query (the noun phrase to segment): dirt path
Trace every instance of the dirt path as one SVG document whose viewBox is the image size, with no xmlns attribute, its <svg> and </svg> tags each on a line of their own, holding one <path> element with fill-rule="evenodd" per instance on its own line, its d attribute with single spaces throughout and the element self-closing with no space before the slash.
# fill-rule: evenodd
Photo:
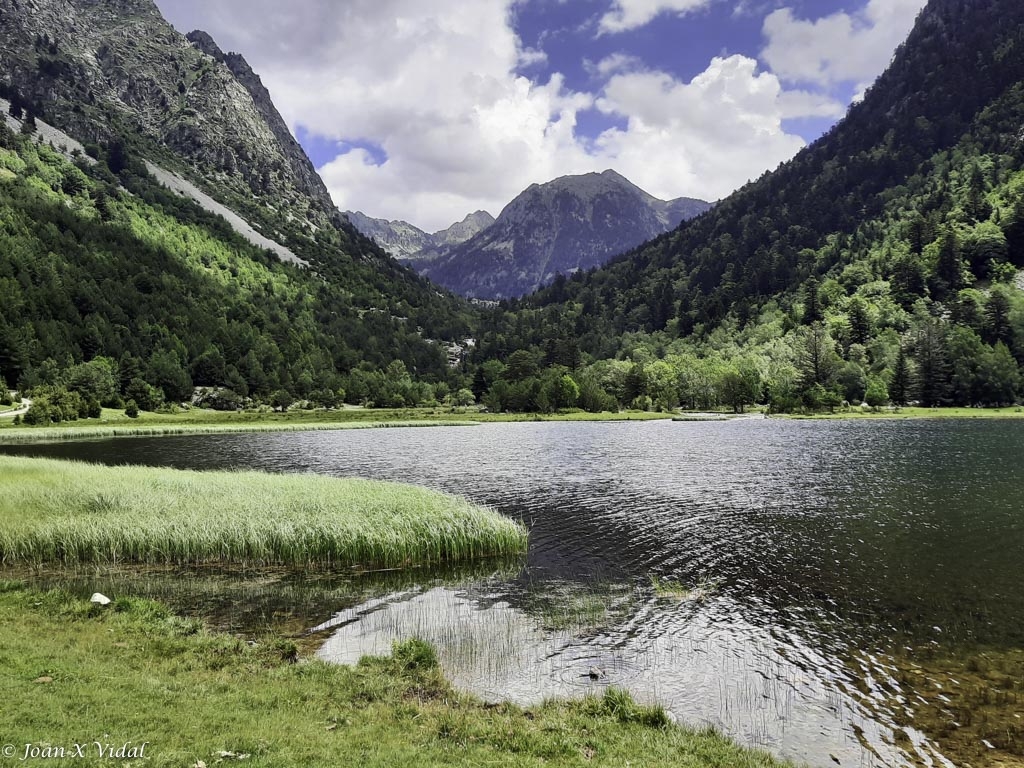
<svg viewBox="0 0 1024 768">
<path fill-rule="evenodd" d="M 29 409 L 31 405 L 31 401 L 27 399 L 22 399 L 20 408 L 9 411 L 0 412 L 0 418 L 13 418 L 20 415 L 24 415 Z"/>
</svg>

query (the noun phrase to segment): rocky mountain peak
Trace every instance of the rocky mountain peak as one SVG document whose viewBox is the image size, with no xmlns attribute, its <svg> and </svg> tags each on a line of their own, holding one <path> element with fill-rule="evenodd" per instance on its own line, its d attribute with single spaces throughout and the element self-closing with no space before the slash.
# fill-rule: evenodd
<svg viewBox="0 0 1024 768">
<path fill-rule="evenodd" d="M 709 203 L 685 198 L 663 202 L 644 191 L 615 171 L 611 170 L 559 177 L 548 183 L 531 185 L 502 210 L 494 223 L 460 244 L 431 254 L 431 259 L 408 259 L 409 263 L 436 282 L 464 295 L 481 299 L 508 298 L 528 293 L 552 281 L 558 273 L 567 274 L 597 266 L 709 209 Z"/>
</svg>

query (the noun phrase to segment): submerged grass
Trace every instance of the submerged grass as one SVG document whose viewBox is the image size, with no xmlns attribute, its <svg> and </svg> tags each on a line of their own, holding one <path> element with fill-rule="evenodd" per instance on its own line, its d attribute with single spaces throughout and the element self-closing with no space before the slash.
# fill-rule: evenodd
<svg viewBox="0 0 1024 768">
<path fill-rule="evenodd" d="M 670 579 L 658 579 L 651 575 L 650 582 L 656 598 L 703 603 L 716 594 L 719 588 L 719 582 L 707 577 L 702 577 L 690 586 L 686 585 L 679 581 Z"/>
<path fill-rule="evenodd" d="M 0 457 L 0 564 L 222 563 L 339 566 L 390 568 L 525 552 L 527 533 L 521 525 L 459 497 L 401 484 L 305 475 L 275 475 L 253 472 L 201 472 L 135 467 L 104 467 L 74 462 Z"/>
<path fill-rule="evenodd" d="M 313 660 L 294 664 L 296 648 L 274 635 L 252 645 L 229 635 L 211 633 L 198 622 L 179 619 L 158 603 L 121 597 L 105 610 L 62 592 L 39 592 L 11 583 L 0 588 L 0 734 L 20 751 L 10 759 L 15 764 L 29 745 L 113 744 L 146 745 L 143 762 L 153 768 L 240 763 L 255 768 L 285 768 L 314 765 L 354 765 L 377 768 L 407 765 L 420 768 L 478 766 L 641 766 L 655 768 L 780 768 L 783 764 L 765 754 L 743 749 L 716 732 L 671 726 L 662 708 L 639 705 L 619 690 L 573 702 L 552 702 L 526 710 L 509 704 L 487 705 L 452 689 L 439 670 L 431 647 L 414 640 L 396 644 L 392 657 L 368 657 L 350 668 Z M 80 758 L 55 763 L 89 767 L 111 764 L 92 747 Z"/>
</svg>

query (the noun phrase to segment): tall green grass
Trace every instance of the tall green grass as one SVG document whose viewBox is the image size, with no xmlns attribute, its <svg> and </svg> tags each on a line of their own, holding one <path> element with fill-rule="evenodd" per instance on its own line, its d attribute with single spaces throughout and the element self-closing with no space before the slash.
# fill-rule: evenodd
<svg viewBox="0 0 1024 768">
<path fill-rule="evenodd" d="M 187 434 L 282 432 L 307 431 L 328 431 L 350 429 L 477 426 L 479 422 L 450 420 L 446 421 L 408 421 L 374 422 L 367 421 L 307 423 L 253 422 L 222 423 L 146 424 L 111 425 L 28 428 L 11 428 L 0 430 L 0 444 L 97 438 L 180 435 Z"/>
<path fill-rule="evenodd" d="M 201 472 L 135 467 L 105 467 L 76 462 L 0 457 L 0 564 L 62 565 L 136 563 L 325 566 L 392 568 L 490 556 L 505 556 L 525 552 L 527 533 L 521 525 L 459 497 L 408 485 L 307 475 L 275 475 L 252 472 Z"/>
</svg>

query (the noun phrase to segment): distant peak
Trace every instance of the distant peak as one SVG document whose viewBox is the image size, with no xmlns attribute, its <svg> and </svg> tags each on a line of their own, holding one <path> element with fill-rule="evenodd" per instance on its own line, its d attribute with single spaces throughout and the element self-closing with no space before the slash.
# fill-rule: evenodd
<svg viewBox="0 0 1024 768">
<path fill-rule="evenodd" d="M 463 220 L 465 222 L 485 220 L 485 221 L 494 222 L 494 217 L 488 212 L 482 209 L 474 212 L 466 216 Z"/>
</svg>

